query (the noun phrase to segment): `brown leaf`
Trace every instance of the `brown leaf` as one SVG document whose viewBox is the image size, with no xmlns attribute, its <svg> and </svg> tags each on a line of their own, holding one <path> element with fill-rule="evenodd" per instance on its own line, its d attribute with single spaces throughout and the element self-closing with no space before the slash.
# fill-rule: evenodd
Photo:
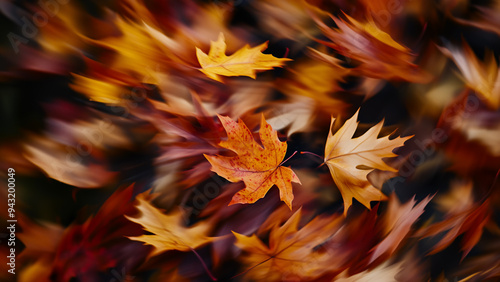
<svg viewBox="0 0 500 282">
<path fill-rule="evenodd" d="M 386 237 L 372 249 L 373 252 L 370 258 L 370 263 L 374 261 L 383 255 L 390 257 L 395 251 L 409 232 L 411 227 L 417 220 L 424 211 L 424 209 L 433 197 L 428 197 L 417 204 L 414 198 L 408 202 L 402 205 L 394 194 L 392 194 L 389 204 L 389 208 L 385 213 L 384 221 L 380 223 L 385 228 L 385 232 Z"/>
<path fill-rule="evenodd" d="M 428 82 L 430 79 L 429 75 L 420 70 L 413 62 L 414 58 L 410 50 L 397 42 L 387 33 L 378 28 L 376 24 L 372 20 L 362 23 L 345 14 L 346 20 L 332 17 L 339 29 L 331 29 L 317 18 L 316 21 L 322 31 L 332 42 L 319 41 L 323 44 L 334 49 L 342 55 L 361 63 L 356 69 L 363 75 L 373 78 L 377 78 L 391 80 L 401 80 L 422 83 Z"/>
<path fill-rule="evenodd" d="M 424 228 L 417 233 L 416 236 L 431 237 L 444 233 L 444 235 L 432 248 L 430 254 L 438 253 L 450 245 L 460 235 L 464 235 L 461 242 L 462 259 L 467 255 L 480 239 L 484 227 L 489 220 L 490 214 L 489 208 L 490 206 L 489 200 L 479 203 L 473 203 L 472 186 L 472 182 L 462 183 L 458 182 L 453 184 L 453 189 L 450 194 L 436 199 L 441 208 L 446 210 L 445 218 L 441 221 Z"/>
</svg>

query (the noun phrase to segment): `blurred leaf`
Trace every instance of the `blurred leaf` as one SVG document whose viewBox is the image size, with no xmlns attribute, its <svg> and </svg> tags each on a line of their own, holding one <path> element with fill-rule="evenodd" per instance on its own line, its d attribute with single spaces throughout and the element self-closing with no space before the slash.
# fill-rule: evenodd
<svg viewBox="0 0 500 282">
<path fill-rule="evenodd" d="M 129 237 L 129 239 L 142 242 L 154 246 L 153 256 L 169 250 L 189 251 L 211 242 L 214 239 L 206 236 L 211 227 L 207 222 L 200 223 L 187 229 L 183 224 L 186 218 L 181 211 L 176 211 L 168 215 L 163 213 L 158 209 L 150 204 L 146 199 L 143 194 L 136 197 L 138 203 L 136 207 L 142 214 L 138 217 L 125 217 L 131 221 L 137 223 L 143 226 L 144 230 L 153 233 L 153 235 L 143 235 L 135 237 Z"/>
</svg>

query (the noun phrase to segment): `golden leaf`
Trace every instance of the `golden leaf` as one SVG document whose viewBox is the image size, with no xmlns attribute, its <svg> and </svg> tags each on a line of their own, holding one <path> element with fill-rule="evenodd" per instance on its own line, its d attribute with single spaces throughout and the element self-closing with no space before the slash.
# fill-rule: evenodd
<svg viewBox="0 0 500 282">
<path fill-rule="evenodd" d="M 494 109 L 498 109 L 500 106 L 500 71 L 492 52 L 487 52 L 484 63 L 479 60 L 475 55 L 472 49 L 468 45 L 464 43 L 463 49 L 453 48 L 440 48 L 441 51 L 447 56 L 452 59 L 460 70 L 467 85 L 471 89 L 475 90 L 485 101 L 485 103 Z"/>
<path fill-rule="evenodd" d="M 247 76 L 255 79 L 256 75 L 256 71 L 269 70 L 275 67 L 280 67 L 287 61 L 291 61 L 291 59 L 285 58 L 277 58 L 269 54 L 260 53 L 267 48 L 267 42 L 255 47 L 251 48 L 247 45 L 230 56 L 225 56 L 226 46 L 223 33 L 220 33 L 217 41 L 215 42 L 211 41 L 211 46 L 208 55 L 198 48 L 196 48 L 196 54 L 201 67 L 200 71 L 207 75 L 208 77 L 221 82 L 220 75 L 225 76 Z"/>
<path fill-rule="evenodd" d="M 151 205 L 142 193 L 137 197 L 138 203 L 137 207 L 141 213 L 140 218 L 125 217 L 131 221 L 137 223 L 143 226 L 146 231 L 153 233 L 153 235 L 143 235 L 136 237 L 129 237 L 129 239 L 146 243 L 155 247 L 152 255 L 156 255 L 163 252 L 170 250 L 189 251 L 208 243 L 215 239 L 205 235 L 211 227 L 208 223 L 199 223 L 195 226 L 187 228 L 181 223 L 184 219 L 182 211 L 177 211 L 170 214 L 164 214 L 158 209 Z"/>
<path fill-rule="evenodd" d="M 403 146 L 404 142 L 413 136 L 403 137 L 389 140 L 389 136 L 381 138 L 377 138 L 383 125 L 383 121 L 371 128 L 363 135 L 353 139 L 352 137 L 356 130 L 358 122 L 356 122 L 358 116 L 359 110 L 351 118 L 347 120 L 343 126 L 333 135 L 330 129 L 325 148 L 325 162 L 329 168 L 333 178 L 341 193 L 344 200 L 344 215 L 352 204 L 352 198 L 356 199 L 366 207 L 370 209 L 370 201 L 377 201 L 386 200 L 387 198 L 381 191 L 377 189 L 367 180 L 367 176 L 373 169 L 377 169 L 385 171 L 398 171 L 385 163 L 382 158 L 394 157 L 398 156 L 391 151 L 398 147 Z M 370 169 L 365 169 L 357 168 L 361 165 Z M 331 127 L 336 119 L 332 118 Z"/>
<path fill-rule="evenodd" d="M 315 218 L 299 230 L 298 227 L 301 216 L 301 209 L 299 209 L 281 226 L 275 225 L 269 235 L 269 247 L 265 244 L 254 234 L 249 237 L 232 231 L 237 240 L 235 245 L 248 253 L 244 258 L 245 264 L 252 267 L 246 272 L 249 277 L 259 281 L 261 280 L 270 281 L 280 281 L 287 280 L 287 276 L 302 279 L 299 281 L 308 281 L 324 274 L 332 269 L 328 266 L 332 263 L 330 254 L 327 252 L 321 252 L 317 251 L 318 247 L 324 242 L 341 227 L 340 223 L 342 218 L 337 215 L 329 217 Z"/>
</svg>

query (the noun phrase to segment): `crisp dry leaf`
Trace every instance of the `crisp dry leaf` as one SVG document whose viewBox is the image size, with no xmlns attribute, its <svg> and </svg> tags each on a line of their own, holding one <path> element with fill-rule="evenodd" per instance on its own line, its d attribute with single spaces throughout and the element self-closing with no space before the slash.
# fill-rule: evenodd
<svg viewBox="0 0 500 282">
<path fill-rule="evenodd" d="M 170 250 L 189 251 L 208 243 L 214 239 L 205 235 L 211 227 L 208 223 L 200 223 L 195 226 L 187 228 L 181 223 L 185 220 L 181 211 L 177 211 L 170 214 L 164 214 L 158 209 L 150 204 L 142 193 L 137 197 L 138 203 L 137 207 L 141 213 L 140 217 L 134 218 L 126 216 L 130 221 L 140 224 L 145 230 L 155 235 L 143 235 L 136 237 L 129 237 L 129 239 L 142 242 L 154 246 L 153 256 L 166 251 Z"/>
<path fill-rule="evenodd" d="M 396 148 L 404 145 L 404 142 L 413 136 L 401 137 L 390 140 L 388 136 L 381 138 L 377 138 L 383 125 L 383 121 L 371 128 L 363 135 L 353 139 L 351 139 L 357 128 L 357 124 L 358 110 L 334 135 L 331 130 L 335 120 L 336 119 L 332 118 L 330 131 L 327 140 L 325 148 L 325 162 L 329 168 L 333 178 L 339 189 L 344 200 L 344 215 L 352 204 L 353 197 L 366 207 L 370 209 L 370 202 L 386 200 L 387 198 L 381 191 L 377 189 L 367 180 L 367 176 L 373 169 L 377 169 L 385 171 L 398 171 L 385 163 L 382 159 L 397 156 L 392 151 Z M 360 166 L 369 167 L 369 169 L 365 169 L 357 168 Z"/>
<path fill-rule="evenodd" d="M 211 46 L 208 55 L 198 48 L 196 48 L 196 54 L 201 67 L 200 71 L 207 75 L 208 77 L 217 81 L 221 82 L 220 75 L 225 76 L 247 76 L 255 79 L 256 75 L 256 71 L 269 70 L 275 67 L 281 67 L 287 61 L 291 61 L 291 59 L 285 58 L 277 58 L 269 54 L 264 54 L 261 52 L 267 48 L 267 42 L 255 47 L 251 48 L 247 45 L 230 56 L 225 55 L 226 45 L 223 33 L 220 33 L 217 41 L 215 42 L 211 41 Z"/>
<path fill-rule="evenodd" d="M 251 267 L 245 272 L 249 277 L 257 280 L 276 281 L 283 281 L 284 276 L 297 277 L 301 279 L 301 281 L 308 280 L 318 277 L 331 270 L 327 265 L 332 262 L 328 259 L 330 257 L 328 252 L 317 252 L 317 247 L 326 241 L 340 226 L 342 218 L 337 215 L 325 218 L 315 218 L 299 230 L 298 229 L 299 222 L 301 218 L 301 209 L 299 209 L 281 226 L 275 225 L 271 231 L 269 237 L 269 247 L 265 244 L 254 234 L 249 237 L 232 231 L 238 241 L 234 244 L 248 253 L 244 260 L 246 264 Z"/>
<path fill-rule="evenodd" d="M 251 132 L 245 124 L 239 119 L 237 123 L 228 117 L 218 116 L 228 135 L 228 141 L 222 141 L 219 145 L 224 148 L 230 149 L 238 155 L 237 157 L 215 156 L 204 155 L 212 166 L 212 171 L 232 182 L 245 181 L 246 188 L 234 195 L 229 205 L 240 203 L 254 203 L 261 198 L 263 198 L 272 186 L 275 185 L 280 189 L 280 197 L 287 205 L 291 210 L 293 197 L 294 199 L 291 182 L 300 183 L 300 181 L 291 168 L 280 166 L 286 154 L 287 148 L 286 142 L 282 142 L 278 139 L 277 134 L 265 120 L 264 116 L 262 116 L 259 133 L 262 144 L 264 148 L 259 145 L 254 139 Z"/>
</svg>

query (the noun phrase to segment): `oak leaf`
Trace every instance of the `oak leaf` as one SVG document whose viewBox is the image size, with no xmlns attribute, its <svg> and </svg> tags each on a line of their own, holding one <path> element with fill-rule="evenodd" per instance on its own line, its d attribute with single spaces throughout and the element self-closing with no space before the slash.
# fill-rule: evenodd
<svg viewBox="0 0 500 282">
<path fill-rule="evenodd" d="M 165 214 L 148 202 L 142 193 L 137 197 L 138 205 L 136 206 L 141 213 L 140 217 L 134 218 L 126 216 L 130 221 L 140 224 L 147 231 L 153 233 L 153 235 L 144 235 L 133 237 L 129 237 L 129 239 L 142 242 L 156 247 L 151 255 L 153 256 L 169 250 L 190 251 L 214 240 L 214 238 L 205 236 L 211 227 L 209 223 L 203 222 L 188 228 L 182 224 L 185 218 L 181 211 L 176 211 L 170 214 Z"/>
<path fill-rule="evenodd" d="M 217 81 L 221 82 L 220 75 L 225 76 L 247 76 L 255 79 L 256 75 L 256 71 L 269 70 L 275 67 L 280 67 L 287 61 L 291 61 L 291 59 L 285 58 L 277 58 L 269 54 L 264 54 L 261 52 L 267 48 L 267 42 L 255 47 L 251 48 L 247 45 L 242 48 L 230 56 L 225 56 L 226 46 L 223 33 L 220 33 L 217 41 L 215 42 L 211 41 L 211 46 L 208 55 L 198 48 L 196 48 L 196 54 L 201 67 L 200 71 L 207 75 L 208 77 Z"/>
<path fill-rule="evenodd" d="M 335 215 L 328 217 L 317 217 L 301 228 L 298 228 L 301 217 L 301 209 L 299 209 L 281 226 L 275 225 L 272 229 L 269 235 L 269 245 L 264 244 L 255 234 L 249 237 L 232 231 L 237 240 L 235 245 L 247 253 L 244 257 L 245 264 L 251 267 L 244 272 L 247 276 L 256 280 L 277 281 L 287 280 L 292 277 L 302 279 L 299 281 L 310 280 L 333 270 L 328 266 L 332 264 L 331 255 L 327 252 L 322 252 L 318 251 L 321 245 L 341 227 L 342 217 Z"/>
<path fill-rule="evenodd" d="M 391 151 L 398 147 L 403 146 L 404 142 L 413 136 L 399 137 L 389 141 L 389 135 L 382 138 L 377 138 L 383 125 L 382 121 L 368 130 L 365 134 L 356 138 L 352 138 L 357 128 L 357 123 L 358 111 L 334 134 L 332 134 L 332 127 L 336 118 L 332 118 L 331 125 L 325 148 L 325 162 L 329 168 L 333 178 L 341 193 L 344 201 L 344 215 L 352 204 L 353 197 L 366 207 L 370 209 L 370 201 L 377 201 L 386 200 L 387 198 L 381 191 L 377 189 L 367 180 L 367 176 L 373 169 L 377 169 L 385 171 L 398 171 L 387 164 L 381 159 L 398 156 Z"/>
<path fill-rule="evenodd" d="M 291 168 L 281 166 L 287 150 L 287 143 L 279 141 L 276 130 L 275 132 L 262 115 L 259 134 L 263 147 L 256 142 L 247 126 L 239 119 L 237 123 L 228 117 L 218 116 L 228 135 L 228 140 L 218 143 L 221 147 L 229 149 L 238 155 L 234 157 L 222 156 L 205 156 L 212 166 L 212 171 L 232 182 L 244 181 L 246 187 L 234 195 L 229 205 L 240 203 L 254 203 L 261 198 L 263 198 L 272 186 L 275 185 L 279 188 L 280 194 L 280 198 L 291 210 L 293 197 L 292 182 L 299 183 L 301 182 Z"/>
</svg>

